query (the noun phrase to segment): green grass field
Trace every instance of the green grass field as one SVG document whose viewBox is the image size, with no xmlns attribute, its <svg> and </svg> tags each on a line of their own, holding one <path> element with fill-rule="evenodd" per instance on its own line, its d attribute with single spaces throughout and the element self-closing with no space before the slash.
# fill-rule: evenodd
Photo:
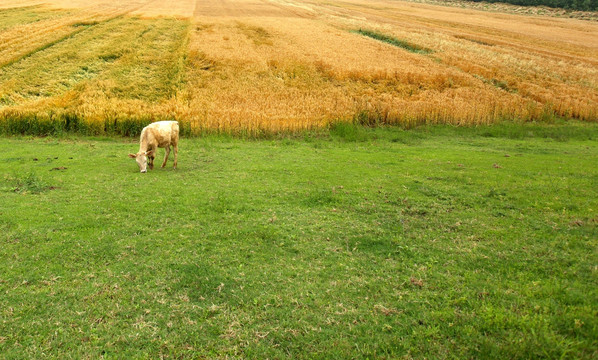
<svg viewBox="0 0 598 360">
<path fill-rule="evenodd" d="M 572 122 L 547 125 L 500 125 L 474 128 L 426 127 L 408 131 L 338 125 L 328 133 L 308 134 L 301 138 L 247 140 L 222 137 L 182 138 L 177 171 L 169 167 L 142 174 L 126 154 L 139 148 L 135 139 L 64 136 L 59 138 L 4 137 L 0 139 L 0 351 L 1 358 L 287 358 L 291 359 L 388 358 L 597 358 L 598 352 L 598 125 Z M 155 161 L 159 164 L 164 153 L 161 148 Z"/>
</svg>

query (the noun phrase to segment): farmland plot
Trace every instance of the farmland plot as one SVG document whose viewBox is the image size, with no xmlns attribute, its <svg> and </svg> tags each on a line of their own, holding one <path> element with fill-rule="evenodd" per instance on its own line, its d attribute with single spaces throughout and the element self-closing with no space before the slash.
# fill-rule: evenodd
<svg viewBox="0 0 598 360">
<path fill-rule="evenodd" d="M 397 1 L 262 1 L 254 0 L 218 1 L 128 1 L 122 2 L 52 1 L 49 6 L 26 1 L 11 0 L 1 9 L 0 44 L 0 123 L 60 122 L 65 117 L 74 118 L 91 133 L 103 133 L 109 123 L 128 122 L 145 123 L 153 119 L 176 118 L 193 131 L 209 130 L 258 133 L 318 128 L 337 121 L 356 121 L 367 124 L 396 124 L 409 127 L 421 123 L 479 124 L 511 119 L 527 121 L 561 117 L 596 121 L 598 106 L 598 22 L 520 15 Z"/>
</svg>

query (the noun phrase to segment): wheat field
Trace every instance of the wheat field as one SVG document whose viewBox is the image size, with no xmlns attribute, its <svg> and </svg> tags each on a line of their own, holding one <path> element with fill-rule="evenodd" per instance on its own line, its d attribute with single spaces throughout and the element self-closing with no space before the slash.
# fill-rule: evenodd
<svg viewBox="0 0 598 360">
<path fill-rule="evenodd" d="M 598 109 L 598 22 L 543 15 L 523 15 L 510 11 L 486 11 L 465 7 L 390 0 L 213 0 L 127 1 L 54 0 L 46 1 L 2 0 L 0 4 L 0 123 L 17 126 L 51 128 L 53 123 L 74 123 L 92 133 L 100 134 L 112 131 L 127 134 L 126 124 L 142 124 L 161 119 L 178 119 L 189 132 L 211 131 L 255 134 L 294 131 L 324 127 L 338 121 L 354 121 L 366 124 L 394 124 L 406 127 L 427 123 L 445 123 L 464 125 L 492 123 L 505 120 L 536 121 L 558 117 L 597 121 Z"/>
</svg>

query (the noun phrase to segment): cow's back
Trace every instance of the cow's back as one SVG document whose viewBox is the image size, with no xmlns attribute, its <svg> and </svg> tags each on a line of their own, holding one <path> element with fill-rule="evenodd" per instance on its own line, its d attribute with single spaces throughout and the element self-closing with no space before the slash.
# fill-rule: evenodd
<svg viewBox="0 0 598 360">
<path fill-rule="evenodd" d="M 149 125 L 142 130 L 145 132 L 149 132 L 148 135 L 151 138 L 155 139 L 158 147 L 166 147 L 172 144 L 176 144 L 178 142 L 179 132 L 179 126 L 177 121 L 159 121 Z"/>
</svg>

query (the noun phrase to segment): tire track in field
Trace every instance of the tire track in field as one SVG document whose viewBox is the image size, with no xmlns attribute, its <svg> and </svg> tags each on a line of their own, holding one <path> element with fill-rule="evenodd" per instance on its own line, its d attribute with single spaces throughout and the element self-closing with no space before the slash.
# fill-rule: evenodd
<svg viewBox="0 0 598 360">
<path fill-rule="evenodd" d="M 89 113 L 96 106 L 107 106 L 111 108 L 114 103 L 126 103 L 130 101 L 158 102 L 173 97 L 185 86 L 185 68 L 186 52 L 191 22 L 175 19 L 152 19 L 124 16 L 94 26 L 94 30 L 84 32 L 45 51 L 37 53 L 27 60 L 5 69 L 0 69 L 0 113 L 14 109 L 27 109 L 45 103 L 61 108 L 79 106 Z"/>
<path fill-rule="evenodd" d="M 5 34 L 0 35 L 0 39 L 3 39 L 0 49 L 1 50 L 7 49 L 12 45 L 32 39 L 41 34 L 46 33 L 50 33 L 66 26 L 72 26 L 77 23 L 88 22 L 108 17 L 109 18 L 118 12 L 112 8 L 112 9 L 104 11 L 100 9 L 90 12 L 86 11 L 82 16 L 80 11 L 76 14 L 34 23 L 27 24 L 13 28 L 12 31 Z M 33 29 L 30 29 L 29 26 L 37 26 Z M 22 35 L 26 33 L 26 37 Z"/>
<path fill-rule="evenodd" d="M 91 25 L 111 20 L 119 16 L 120 15 L 111 16 L 107 19 L 97 21 L 94 13 L 94 15 L 81 18 L 75 18 L 66 23 L 62 22 L 58 24 L 47 27 L 40 28 L 39 30 L 29 33 L 27 37 L 16 38 L 11 41 L 5 42 L 3 47 L 0 50 L 0 58 L 3 53 L 10 52 L 12 53 L 13 57 L 6 60 L 0 64 L 0 69 L 7 67 L 36 53 L 44 50 L 52 46 L 76 35 L 93 26 L 80 26 L 80 29 L 73 26 L 78 23 L 84 24 L 87 23 Z M 73 27 L 73 31 L 67 32 L 61 36 L 39 45 L 27 51 L 22 51 L 14 50 L 14 47 L 31 39 L 42 36 L 46 33 L 52 34 L 60 31 L 60 29 L 70 26 Z M 17 55 L 13 56 L 16 51 Z"/>
<path fill-rule="evenodd" d="M 12 41 L 5 42 L 0 50 L 0 60 L 2 54 L 8 51 L 13 51 L 11 46 L 26 41 L 36 35 L 54 32 L 66 26 L 74 26 L 77 24 L 82 24 L 79 28 L 67 33 L 62 36 L 40 45 L 11 59 L 0 63 L 0 70 L 10 66 L 35 54 L 45 50 L 51 47 L 75 36 L 84 31 L 91 29 L 96 25 L 112 21 L 144 7 L 159 0 L 149 0 L 151 1 L 138 2 L 133 6 L 129 6 L 124 8 L 105 5 L 103 4 L 93 9 L 93 13 L 82 18 L 74 17 L 68 22 L 64 22 L 49 28 L 43 27 L 32 33 L 26 38 L 17 38 Z M 108 11 L 102 11 L 101 8 L 106 8 Z"/>
</svg>

